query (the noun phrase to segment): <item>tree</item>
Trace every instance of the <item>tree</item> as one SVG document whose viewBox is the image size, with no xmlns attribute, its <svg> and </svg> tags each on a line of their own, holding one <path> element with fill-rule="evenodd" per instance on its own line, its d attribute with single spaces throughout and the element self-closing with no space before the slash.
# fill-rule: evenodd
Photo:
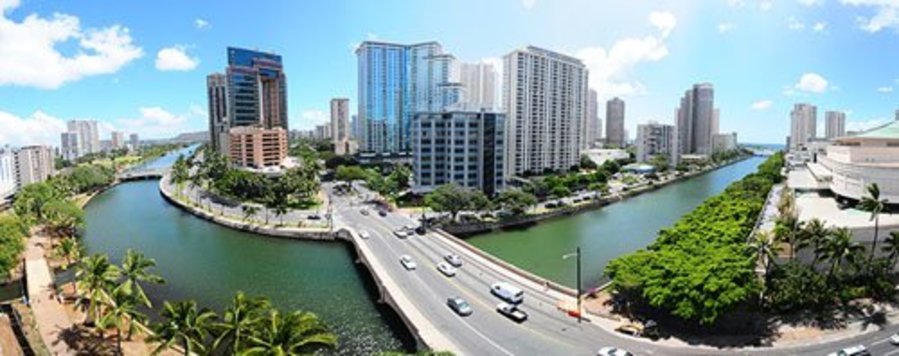
<svg viewBox="0 0 899 356">
<path fill-rule="evenodd" d="M 171 178 L 172 182 L 179 186 L 189 179 L 189 167 L 185 158 L 183 155 L 179 155 L 175 162 L 173 164 L 171 170 Z"/>
<path fill-rule="evenodd" d="M 58 199 L 47 202 L 43 208 L 46 222 L 59 236 L 66 237 L 73 237 L 77 229 L 84 225 L 84 212 L 77 204 L 67 199 Z"/>
<path fill-rule="evenodd" d="M 432 192 L 425 196 L 425 204 L 435 211 L 442 212 L 449 212 L 453 221 L 455 221 L 459 212 L 466 210 L 479 210 L 484 208 L 489 205 L 489 201 L 482 192 L 475 190 L 465 188 L 453 183 L 440 186 Z"/>
<path fill-rule="evenodd" d="M 83 292 L 81 299 L 79 299 L 79 304 L 88 303 L 88 307 L 85 321 L 91 319 L 97 322 L 100 318 L 101 306 L 109 301 L 109 296 L 107 291 L 112 289 L 110 287 L 115 285 L 120 275 L 119 269 L 109 261 L 108 256 L 104 254 L 97 254 L 85 257 L 77 267 L 75 275 L 77 289 Z"/>
<path fill-rule="evenodd" d="M 296 311 L 283 315 L 276 310 L 270 310 L 267 316 L 250 338 L 250 347 L 245 350 L 245 354 L 276 356 L 310 354 L 321 349 L 337 347 L 337 338 L 318 318 L 314 313 Z"/>
<path fill-rule="evenodd" d="M 852 234 L 846 227 L 834 229 L 824 245 L 822 245 L 820 253 L 825 261 L 829 261 L 831 265 L 828 275 L 828 280 L 832 279 L 835 272 L 840 268 L 841 264 L 845 261 L 855 265 L 858 261 L 857 256 L 864 251 L 864 248 L 852 240 Z"/>
<path fill-rule="evenodd" d="M 127 327 L 127 338 L 130 340 L 138 325 L 146 320 L 146 316 L 137 310 L 137 302 L 132 294 L 127 291 L 121 285 L 110 291 L 110 297 L 105 306 L 105 313 L 96 325 L 102 330 L 106 330 L 110 328 L 115 328 L 116 332 L 117 348 L 119 355 L 123 354 L 122 343 L 122 330 Z"/>
<path fill-rule="evenodd" d="M 17 193 L 13 206 L 15 213 L 21 217 L 27 219 L 31 222 L 41 222 L 45 217 L 45 205 L 51 201 L 62 199 L 63 195 L 55 186 L 47 182 L 28 184 L 20 189 Z"/>
<path fill-rule="evenodd" d="M 246 204 L 241 205 L 241 209 L 243 213 L 243 220 L 246 221 L 257 214 L 259 214 L 258 213 L 260 209 L 258 206 L 254 205 Z"/>
<path fill-rule="evenodd" d="M 884 252 L 888 254 L 888 259 L 891 270 L 895 270 L 896 265 L 899 258 L 899 231 L 892 231 L 889 235 L 884 241 L 884 246 L 880 249 Z"/>
<path fill-rule="evenodd" d="M 794 259 L 797 246 L 801 238 L 800 236 L 805 222 L 800 221 L 797 214 L 791 212 L 780 216 L 776 219 L 774 231 L 775 231 L 775 238 L 780 242 L 787 243 L 790 248 L 790 259 Z"/>
<path fill-rule="evenodd" d="M 54 248 L 54 253 L 56 256 L 65 260 L 65 264 L 61 267 L 65 269 L 75 261 L 79 259 L 81 255 L 81 248 L 79 244 L 75 238 L 71 237 L 66 237 L 61 239 L 58 245 Z"/>
<path fill-rule="evenodd" d="M 582 169 L 586 169 L 590 170 L 597 169 L 598 167 L 594 161 L 587 155 L 583 154 L 580 158 L 580 168 Z"/>
<path fill-rule="evenodd" d="M 148 271 L 157 265 L 155 260 L 146 257 L 141 253 L 130 249 L 127 250 L 120 269 L 122 277 L 124 277 L 124 281 L 121 285 L 125 292 L 133 295 L 136 302 L 150 308 L 151 304 L 141 284 L 146 283 L 162 284 L 165 282 L 163 278 Z"/>
<path fill-rule="evenodd" d="M 162 311 L 160 315 L 162 321 L 153 325 L 154 335 L 150 336 L 150 341 L 161 343 L 152 353 L 156 354 L 177 344 L 182 348 L 185 356 L 195 353 L 202 354 L 208 352 L 206 343 L 215 322 L 216 314 L 208 309 L 198 309 L 196 302 L 192 300 L 176 302 L 164 302 Z"/>
<path fill-rule="evenodd" d="M 522 214 L 531 207 L 537 204 L 537 198 L 532 194 L 518 190 L 508 190 L 501 193 L 497 198 L 497 200 L 502 208 L 512 212 L 513 214 L 518 215 Z"/>
<path fill-rule="evenodd" d="M 860 209 L 871 213 L 870 220 L 874 221 L 875 225 L 873 241 L 869 256 L 869 261 L 873 260 L 875 251 L 877 247 L 879 231 L 879 217 L 884 211 L 889 203 L 888 199 L 880 199 L 880 193 L 879 186 L 875 183 L 866 187 L 867 191 L 867 195 L 863 197 L 859 203 Z"/>
<path fill-rule="evenodd" d="M 242 292 L 238 292 L 233 298 L 232 303 L 224 312 L 221 322 L 216 323 L 217 336 L 215 340 L 213 349 L 226 354 L 235 354 L 247 347 L 249 339 L 253 332 L 257 330 L 261 323 L 267 315 L 268 311 L 272 308 L 271 303 L 267 299 L 260 297 L 248 297 Z"/>
<path fill-rule="evenodd" d="M 780 248 L 772 235 L 766 231 L 760 231 L 753 235 L 750 242 L 750 247 L 758 257 L 759 260 L 764 261 L 765 276 L 766 280 L 770 272 L 770 268 L 775 260 L 776 260 L 780 252 Z"/>
<path fill-rule="evenodd" d="M 571 195 L 571 190 L 567 187 L 564 185 L 559 184 L 552 187 L 551 191 L 551 195 L 556 198 L 563 198 Z"/>
<path fill-rule="evenodd" d="M 8 278 L 11 270 L 21 261 L 20 256 L 24 249 L 24 239 L 28 230 L 26 222 L 15 214 L 0 214 L 0 278 Z"/>
<path fill-rule="evenodd" d="M 800 250 L 807 247 L 811 247 L 814 254 L 814 258 L 810 265 L 814 267 L 820 257 L 818 253 L 822 244 L 823 246 L 831 232 L 820 219 L 814 218 L 805 225 L 804 229 L 800 235 L 800 238 L 797 246 Z"/>
</svg>

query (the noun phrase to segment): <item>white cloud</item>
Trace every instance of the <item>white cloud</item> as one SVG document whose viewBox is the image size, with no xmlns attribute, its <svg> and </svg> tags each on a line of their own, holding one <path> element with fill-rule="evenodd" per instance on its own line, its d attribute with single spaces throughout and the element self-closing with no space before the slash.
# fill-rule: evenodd
<svg viewBox="0 0 899 356">
<path fill-rule="evenodd" d="M 799 3 L 805 6 L 815 6 L 822 5 L 824 2 L 824 0 L 798 0 Z"/>
<path fill-rule="evenodd" d="M 770 10 L 773 6 L 773 1 L 764 0 L 759 3 L 759 6 L 760 10 L 765 11 L 766 11 Z"/>
<path fill-rule="evenodd" d="M 876 127 L 883 125 L 890 121 L 886 118 L 876 118 L 863 121 L 847 121 L 846 126 L 847 131 L 854 131 L 859 132 L 869 130 Z"/>
<path fill-rule="evenodd" d="M 206 113 L 200 105 L 191 104 L 186 112 L 177 114 L 159 106 L 147 107 L 142 107 L 138 109 L 140 116 L 135 118 L 126 118 L 115 120 L 119 128 L 127 132 L 139 132 L 142 137 L 155 138 L 163 138 L 172 137 L 184 132 L 199 130 L 206 118 Z"/>
<path fill-rule="evenodd" d="M 0 142 L 14 146 L 21 146 L 37 144 L 58 146 L 60 143 L 60 134 L 67 129 L 64 121 L 40 111 L 37 111 L 27 117 L 19 117 L 11 113 L 0 111 L 0 127 L 4 128 L 0 132 Z M 2 1 L 0 1 L 0 9 L 2 9 Z"/>
<path fill-rule="evenodd" d="M 802 91 L 812 93 L 821 93 L 825 92 L 828 88 L 829 83 L 825 78 L 820 75 L 816 73 L 806 73 L 801 76 L 799 82 L 795 86 L 796 89 Z"/>
<path fill-rule="evenodd" d="M 210 23 L 204 19 L 200 18 L 198 18 L 194 20 L 194 24 L 195 28 L 200 29 L 206 29 L 210 27 Z"/>
<path fill-rule="evenodd" d="M 306 109 L 297 114 L 291 115 L 292 119 L 290 123 L 291 129 L 303 129 L 307 130 L 314 129 L 316 125 L 324 124 L 330 122 L 329 114 L 322 110 L 316 109 Z"/>
<path fill-rule="evenodd" d="M 736 24 L 723 22 L 719 23 L 717 28 L 719 33 L 723 34 L 731 31 L 736 28 Z"/>
<path fill-rule="evenodd" d="M 769 109 L 772 105 L 774 103 L 770 100 L 759 100 L 761 101 L 754 102 L 750 107 L 754 110 L 761 111 Z"/>
<path fill-rule="evenodd" d="M 728 0 L 728 5 L 733 8 L 741 8 L 745 6 L 746 4 L 744 0 Z"/>
<path fill-rule="evenodd" d="M 787 20 L 787 27 L 791 30 L 802 30 L 805 28 L 805 24 L 794 17 L 790 16 Z"/>
<path fill-rule="evenodd" d="M 891 86 L 884 86 L 886 87 L 881 87 L 877 88 L 877 91 L 881 93 L 892 93 L 894 88 Z"/>
<path fill-rule="evenodd" d="M 164 48 L 158 51 L 155 63 L 156 69 L 163 71 L 189 71 L 195 69 L 199 63 L 199 59 L 188 55 L 184 46 L 173 46 Z"/>
<path fill-rule="evenodd" d="M 522 6 L 527 10 L 529 10 L 533 8 L 536 4 L 536 0 L 521 0 Z"/>
<path fill-rule="evenodd" d="M 676 18 L 672 13 L 654 12 L 649 17 L 649 23 L 661 32 L 657 35 L 650 35 L 640 38 L 626 38 L 616 41 L 608 50 L 602 47 L 590 47 L 579 50 L 575 55 L 583 61 L 590 71 L 590 87 L 597 90 L 601 96 L 607 96 L 637 94 L 645 92 L 643 85 L 632 78 L 631 72 L 636 65 L 643 62 L 656 62 L 666 57 L 669 53 L 665 41 L 676 25 Z"/>
<path fill-rule="evenodd" d="M 813 31 L 818 33 L 825 32 L 826 30 L 827 23 L 825 22 L 816 22 L 812 27 L 812 29 Z"/>
<path fill-rule="evenodd" d="M 19 0 L 0 0 L 0 85 L 11 85 L 35 87 L 45 89 L 56 89 L 65 83 L 96 75 L 115 73 L 124 66 L 143 55 L 141 48 L 134 45 L 128 29 L 119 25 L 115 25 L 103 28 L 90 28 L 82 29 L 79 18 L 71 15 L 56 13 L 48 18 L 43 18 L 36 14 L 29 14 L 19 23 L 6 16 L 19 5 Z M 58 50 L 59 45 L 70 48 L 71 55 L 67 55 Z"/>
<path fill-rule="evenodd" d="M 865 31 L 873 33 L 878 32 L 885 28 L 891 28 L 895 30 L 899 30 L 899 1 L 893 0 L 840 0 L 841 4 L 848 6 L 871 8 L 874 10 L 874 15 L 870 17 L 858 17 L 859 27 Z"/>
</svg>

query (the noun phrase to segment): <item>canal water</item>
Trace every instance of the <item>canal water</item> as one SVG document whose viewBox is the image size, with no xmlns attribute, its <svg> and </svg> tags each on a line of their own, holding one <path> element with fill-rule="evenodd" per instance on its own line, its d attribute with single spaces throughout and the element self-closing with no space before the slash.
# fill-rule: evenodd
<svg viewBox="0 0 899 356">
<path fill-rule="evenodd" d="M 582 288 L 592 288 L 608 280 L 603 277 L 603 270 L 611 259 L 647 246 L 655 240 L 660 229 L 670 226 L 679 218 L 696 207 L 704 200 L 721 192 L 731 183 L 755 171 L 764 158 L 753 157 L 748 159 L 690 179 L 610 205 L 601 209 L 536 225 L 526 229 L 505 231 L 471 237 L 468 242 L 508 262 L 536 274 L 571 287 L 576 287 L 576 258 L 562 259 L 563 255 L 573 253 L 580 246 L 582 253 Z"/>
</svg>

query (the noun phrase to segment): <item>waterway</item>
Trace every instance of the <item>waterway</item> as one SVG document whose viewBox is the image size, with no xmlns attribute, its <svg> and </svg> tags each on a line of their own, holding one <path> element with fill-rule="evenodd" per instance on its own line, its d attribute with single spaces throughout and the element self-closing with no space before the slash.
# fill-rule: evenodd
<svg viewBox="0 0 899 356">
<path fill-rule="evenodd" d="M 647 246 L 655 240 L 660 229 L 670 226 L 683 215 L 695 208 L 704 200 L 721 192 L 731 183 L 755 171 L 764 158 L 754 157 L 687 180 L 669 185 L 653 192 L 645 193 L 591 212 L 538 224 L 527 229 L 503 231 L 467 238 L 468 242 L 517 266 L 536 274 L 571 287 L 577 286 L 575 258 L 563 259 L 563 255 L 575 252 L 577 247 L 581 247 L 582 259 L 582 287 L 589 288 L 597 286 L 606 280 L 603 276 L 603 270 L 611 259 Z"/>
</svg>

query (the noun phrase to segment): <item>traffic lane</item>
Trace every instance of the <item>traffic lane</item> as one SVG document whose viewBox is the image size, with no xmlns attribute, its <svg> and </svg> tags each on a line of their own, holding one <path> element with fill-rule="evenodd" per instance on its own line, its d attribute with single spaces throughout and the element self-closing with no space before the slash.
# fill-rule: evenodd
<svg viewBox="0 0 899 356">
<path fill-rule="evenodd" d="M 421 268 L 426 270 L 433 280 L 432 287 L 445 295 L 438 298 L 441 304 L 445 302 L 446 297 L 457 295 L 462 297 L 469 301 L 475 311 L 472 315 L 478 315 L 474 333 L 489 334 L 491 339 L 502 344 L 503 348 L 511 350 L 517 354 L 592 354 L 592 348 L 578 345 L 571 346 L 548 337 L 540 330 L 532 330 L 527 326 L 542 322 L 539 317 L 533 318 L 522 324 L 517 324 L 496 312 L 495 307 L 500 301 L 489 293 L 489 285 L 484 284 L 474 288 L 464 287 L 452 278 L 447 278 L 435 269 L 436 263 L 441 259 L 436 256 L 427 256 L 418 251 L 409 248 L 413 241 L 397 239 L 392 237 L 391 240 L 416 260 Z M 498 329 L 503 332 L 497 333 Z"/>
</svg>

